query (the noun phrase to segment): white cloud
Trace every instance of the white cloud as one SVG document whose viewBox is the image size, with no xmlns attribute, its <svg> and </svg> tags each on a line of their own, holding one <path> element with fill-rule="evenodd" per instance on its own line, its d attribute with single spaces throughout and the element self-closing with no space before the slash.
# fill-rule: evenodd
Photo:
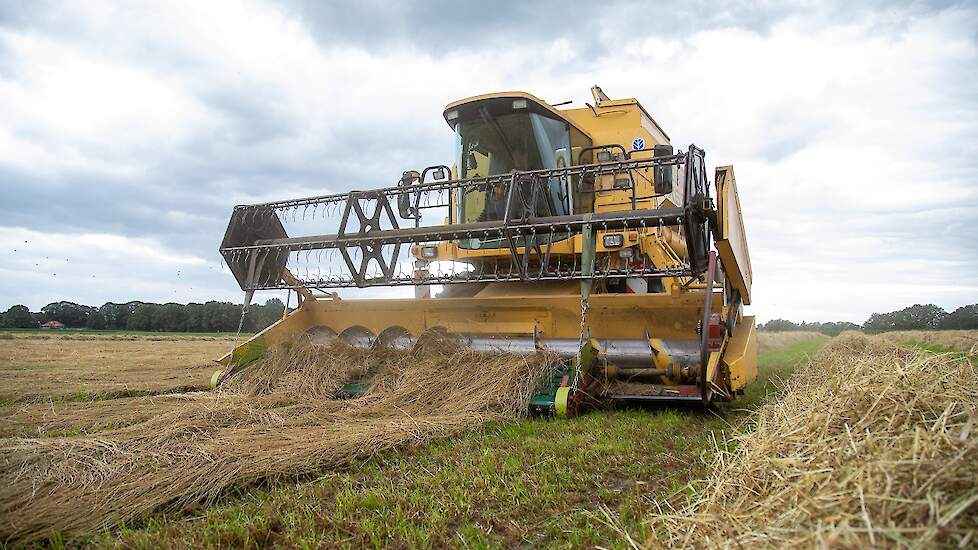
<svg viewBox="0 0 978 550">
<path fill-rule="evenodd" d="M 73 170 L 128 177 L 141 176 L 141 168 L 131 156 L 142 157 L 186 141 L 211 122 L 212 116 L 176 79 L 132 65 L 124 65 L 77 51 L 72 45 L 55 38 L 0 30 L 0 42 L 12 58 L 20 61 L 8 75 L 0 75 L 0 117 L 4 122 L 0 137 L 0 163 L 47 175 L 57 175 Z"/>
<path fill-rule="evenodd" d="M 62 300 L 86 302 L 98 305 L 106 301 L 153 300 L 175 300 L 224 298 L 230 295 L 229 290 L 209 285 L 206 274 L 230 276 L 215 259 L 209 260 L 171 249 L 152 239 L 130 238 L 119 235 L 88 233 L 75 234 L 33 230 L 17 227 L 0 227 L 0 278 L 5 282 L 0 291 L 0 302 L 8 304 L 25 303 L 36 309 L 49 302 Z M 196 282 L 203 279 L 204 283 L 194 288 Z"/>
<path fill-rule="evenodd" d="M 693 141 L 706 148 L 711 162 L 735 164 L 755 272 L 755 310 L 764 320 L 774 317 L 863 320 L 873 311 L 887 311 L 917 302 L 935 302 L 948 308 L 974 301 L 977 294 L 971 284 L 978 259 L 960 248 L 966 235 L 946 236 L 950 207 L 960 206 L 959 216 L 978 217 L 974 137 L 978 136 L 978 87 L 968 68 L 978 65 L 978 50 L 971 35 L 974 17 L 954 11 L 912 19 L 901 32 L 882 32 L 876 19 L 813 29 L 808 19 L 797 17 L 780 23 L 763 35 L 738 29 L 716 30 L 674 40 L 647 39 L 635 54 L 623 53 L 622 63 L 642 71 L 608 71 L 597 76 L 612 93 L 649 92 L 648 106 L 679 144 Z"/>
</svg>

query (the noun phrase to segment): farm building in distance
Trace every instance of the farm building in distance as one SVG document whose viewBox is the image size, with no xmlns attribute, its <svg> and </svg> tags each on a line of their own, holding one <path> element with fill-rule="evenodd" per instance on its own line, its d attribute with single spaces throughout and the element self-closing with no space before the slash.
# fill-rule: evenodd
<svg viewBox="0 0 978 550">
<path fill-rule="evenodd" d="M 40 329 L 64 329 L 65 325 L 57 320 L 53 320 L 45 323 L 41 324 Z"/>
</svg>

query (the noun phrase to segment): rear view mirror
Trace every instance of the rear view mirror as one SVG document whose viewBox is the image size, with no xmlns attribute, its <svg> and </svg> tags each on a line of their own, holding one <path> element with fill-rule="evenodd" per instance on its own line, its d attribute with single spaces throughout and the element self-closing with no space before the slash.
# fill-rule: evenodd
<svg viewBox="0 0 978 550">
<path fill-rule="evenodd" d="M 671 193 L 673 189 L 673 177 L 674 167 L 670 165 L 665 166 L 658 166 L 654 167 L 654 190 L 656 195 L 667 195 Z M 660 145 L 658 144 L 654 146 L 654 157 L 664 157 L 673 155 L 673 149 L 671 145 Z"/>
<path fill-rule="evenodd" d="M 397 201 L 399 214 L 402 219 L 415 219 L 419 218 L 419 214 L 412 204 L 412 199 L 414 194 L 403 189 L 398 195 Z M 401 187 L 408 187 L 414 185 L 420 181 L 420 174 L 416 171 L 407 171 L 403 173 L 398 185 Z"/>
</svg>

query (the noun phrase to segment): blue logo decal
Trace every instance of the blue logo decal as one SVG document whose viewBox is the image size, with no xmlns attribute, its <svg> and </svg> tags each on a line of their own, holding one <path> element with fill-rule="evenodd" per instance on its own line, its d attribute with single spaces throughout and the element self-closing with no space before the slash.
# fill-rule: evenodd
<svg viewBox="0 0 978 550">
<path fill-rule="evenodd" d="M 638 150 L 645 149 L 645 139 L 639 137 L 632 140 L 632 150 Z"/>
</svg>

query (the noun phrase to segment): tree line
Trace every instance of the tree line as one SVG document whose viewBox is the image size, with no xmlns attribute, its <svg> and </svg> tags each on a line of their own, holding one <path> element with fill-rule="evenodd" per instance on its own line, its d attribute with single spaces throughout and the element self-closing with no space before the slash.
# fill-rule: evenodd
<svg viewBox="0 0 978 550">
<path fill-rule="evenodd" d="M 242 305 L 229 302 L 209 301 L 205 303 L 170 303 L 162 304 L 133 301 L 125 303 L 105 303 L 99 308 L 63 301 L 46 305 L 38 312 L 32 312 L 24 305 L 14 305 L 0 316 L 0 328 L 36 328 L 49 321 L 58 321 L 71 328 L 180 332 L 237 332 Z M 775 319 L 759 325 L 759 330 L 776 331 L 813 331 L 836 335 L 846 330 L 861 330 L 871 333 L 900 330 L 978 329 L 978 304 L 963 306 L 949 313 L 934 304 L 916 305 L 889 313 L 874 313 L 861 325 L 849 322 L 795 322 L 783 319 Z M 247 333 L 260 331 L 282 317 L 285 307 L 279 298 L 271 298 L 262 305 L 251 305 L 241 329 Z"/>
<path fill-rule="evenodd" d="M 14 305 L 0 316 L 0 326 L 7 328 L 36 328 L 50 321 L 57 321 L 69 328 L 74 328 L 176 332 L 237 332 L 241 315 L 241 305 L 228 302 L 209 301 L 205 303 L 170 303 L 162 304 L 133 301 L 125 303 L 105 303 L 100 308 L 63 301 L 48 304 L 38 312 L 32 312 L 24 305 Z M 271 298 L 262 305 L 251 305 L 244 319 L 242 332 L 256 332 L 262 330 L 282 317 L 285 309 L 284 303 L 279 298 Z"/>
<path fill-rule="evenodd" d="M 775 319 L 758 326 L 759 330 L 778 331 L 815 331 L 830 335 L 836 335 L 846 330 L 860 330 L 870 333 L 901 330 L 933 330 L 978 329 L 978 304 L 962 306 L 949 313 L 940 307 L 932 304 L 917 304 L 897 311 L 886 313 L 874 313 L 861 325 L 849 322 L 795 322 L 783 319 Z"/>
</svg>

